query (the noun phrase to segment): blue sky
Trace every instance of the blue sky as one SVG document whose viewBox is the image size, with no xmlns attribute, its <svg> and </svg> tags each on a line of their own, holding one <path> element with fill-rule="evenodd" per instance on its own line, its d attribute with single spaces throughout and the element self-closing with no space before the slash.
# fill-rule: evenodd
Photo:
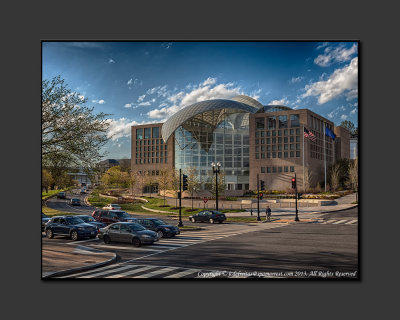
<svg viewBox="0 0 400 320">
<path fill-rule="evenodd" d="M 94 112 L 103 112 L 109 114 L 110 128 L 108 132 L 110 139 L 104 150 L 108 153 L 106 158 L 130 158 L 130 129 L 131 125 L 153 122 L 163 122 L 170 116 L 187 105 L 203 100 L 221 98 L 229 99 L 241 93 L 253 97 L 263 104 L 280 104 L 296 109 L 307 108 L 329 119 L 338 125 L 344 120 L 350 120 L 358 127 L 358 42 L 42 42 L 42 79 L 50 79 L 59 75 L 65 80 L 71 90 L 87 98 L 86 105 L 94 107 Z"/>
</svg>

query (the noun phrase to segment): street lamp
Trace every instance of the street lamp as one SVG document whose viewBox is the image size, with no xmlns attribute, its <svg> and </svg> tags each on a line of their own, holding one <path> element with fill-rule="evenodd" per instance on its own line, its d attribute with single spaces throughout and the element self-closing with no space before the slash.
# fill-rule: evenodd
<svg viewBox="0 0 400 320">
<path fill-rule="evenodd" d="M 216 177 L 216 210 L 218 210 L 218 173 L 220 173 L 220 169 L 221 165 L 220 162 L 217 162 L 216 165 L 213 161 L 211 164 L 211 165 L 213 169 L 213 173 L 215 173 Z"/>
</svg>

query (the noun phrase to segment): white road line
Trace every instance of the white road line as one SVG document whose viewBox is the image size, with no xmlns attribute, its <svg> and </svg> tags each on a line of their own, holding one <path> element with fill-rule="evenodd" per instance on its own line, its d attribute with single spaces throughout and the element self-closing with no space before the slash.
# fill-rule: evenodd
<svg viewBox="0 0 400 320">
<path fill-rule="evenodd" d="M 323 223 L 321 224 L 326 224 L 331 223 L 336 221 L 338 220 L 329 220 Z"/>
<path fill-rule="evenodd" d="M 113 272 L 120 271 L 133 267 L 130 265 L 126 266 L 124 266 L 122 267 L 109 270 L 103 272 L 99 272 L 92 274 L 80 277 L 81 278 L 91 278 L 99 276 L 106 274 L 112 273 Z"/>
<path fill-rule="evenodd" d="M 87 242 L 99 241 L 98 240 L 97 238 L 93 239 L 83 240 L 71 242 L 65 243 L 68 245 L 75 245 Z"/>
<path fill-rule="evenodd" d="M 155 268 L 155 266 L 144 266 L 146 267 L 136 268 L 133 270 L 122 273 L 121 273 L 114 275 L 106 277 L 104 278 L 119 278 L 130 275 L 136 274 L 150 269 Z"/>
<path fill-rule="evenodd" d="M 98 245 L 93 245 L 96 247 L 105 248 L 110 250 L 110 249 L 135 251 L 161 251 L 163 250 L 158 250 L 153 248 L 141 247 L 126 247 L 116 246 Z"/>
<path fill-rule="evenodd" d="M 168 268 L 163 268 L 159 270 L 156 270 L 152 272 L 141 275 L 139 275 L 132 278 L 150 278 L 150 277 L 162 274 L 178 269 L 179 268 L 173 267 L 166 267 Z"/>
<path fill-rule="evenodd" d="M 196 273 L 197 275 L 200 270 L 198 269 L 189 269 L 178 273 L 172 274 L 168 276 L 164 277 L 165 278 L 180 278 L 190 274 Z"/>
<path fill-rule="evenodd" d="M 351 221 L 344 223 L 347 224 L 353 224 L 357 222 L 359 220 L 351 220 Z"/>
<path fill-rule="evenodd" d="M 346 220 L 340 220 L 334 223 L 332 224 L 338 224 L 348 221 Z"/>
</svg>

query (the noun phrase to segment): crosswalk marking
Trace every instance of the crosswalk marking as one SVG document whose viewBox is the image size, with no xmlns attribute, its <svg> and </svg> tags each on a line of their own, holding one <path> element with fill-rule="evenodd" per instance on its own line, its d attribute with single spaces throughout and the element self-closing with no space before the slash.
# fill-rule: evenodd
<svg viewBox="0 0 400 320">
<path fill-rule="evenodd" d="M 102 267 L 87 271 L 78 273 L 77 274 L 62 276 L 58 278 L 67 278 L 79 276 L 88 274 L 92 273 L 96 271 L 101 271 L 113 268 L 115 268 L 121 265 L 122 264 L 113 264 L 111 265 Z"/>
<path fill-rule="evenodd" d="M 127 250 L 144 251 L 161 251 L 163 250 L 158 250 L 153 248 L 153 245 L 152 248 L 142 247 L 137 247 L 129 246 L 125 247 L 121 246 L 105 245 L 98 244 L 100 245 L 96 245 L 96 247 L 104 248 L 109 249 Z"/>
<path fill-rule="evenodd" d="M 197 273 L 201 270 L 197 269 L 190 269 L 176 273 L 170 275 L 163 278 L 179 278 L 192 274 L 199 274 Z"/>
<path fill-rule="evenodd" d="M 119 278 L 135 274 L 154 268 L 154 266 L 145 266 L 143 267 L 134 269 L 123 273 L 119 273 L 115 275 L 104 277 L 107 278 Z"/>
<path fill-rule="evenodd" d="M 346 220 L 339 220 L 339 221 L 332 223 L 334 224 L 338 224 L 348 221 Z"/>
<path fill-rule="evenodd" d="M 136 276 L 133 278 L 149 278 L 158 275 L 162 274 L 167 273 L 169 272 L 178 269 L 175 267 L 166 267 L 168 268 L 159 269 L 161 270 L 156 270 L 146 274 Z"/>
<path fill-rule="evenodd" d="M 352 224 L 357 222 L 357 220 L 351 220 L 351 221 L 344 223 L 347 224 Z"/>
<path fill-rule="evenodd" d="M 129 265 L 126 266 L 120 267 L 115 269 L 107 270 L 108 271 L 98 272 L 93 274 L 87 275 L 82 276 L 81 278 L 91 278 L 99 276 L 113 272 L 119 271 L 118 272 L 132 267 Z"/>
</svg>

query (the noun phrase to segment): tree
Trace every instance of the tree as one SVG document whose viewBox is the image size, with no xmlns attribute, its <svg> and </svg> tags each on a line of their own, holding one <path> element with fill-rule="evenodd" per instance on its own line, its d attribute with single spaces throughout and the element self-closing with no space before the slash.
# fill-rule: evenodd
<svg viewBox="0 0 400 320">
<path fill-rule="evenodd" d="M 349 178 L 352 189 L 356 191 L 356 201 L 358 201 L 358 158 L 357 158 L 354 160 L 349 162 L 349 171 L 348 169 L 349 174 Z"/>
<path fill-rule="evenodd" d="M 155 175 L 152 175 L 156 172 L 152 171 L 148 171 L 145 181 L 146 181 L 146 185 L 149 187 L 150 191 L 150 199 L 152 196 L 152 191 L 154 184 L 155 186 L 156 180 L 157 180 Z"/>
<path fill-rule="evenodd" d="M 194 193 L 200 190 L 201 184 L 197 170 L 193 167 L 189 167 L 191 168 L 186 169 L 186 173 L 188 177 L 188 191 L 191 195 L 192 201 L 192 211 L 193 209 Z"/>
<path fill-rule="evenodd" d="M 307 169 L 304 176 L 305 188 L 304 192 L 305 191 L 309 190 L 312 187 L 313 183 L 313 174 L 312 170 L 308 169 Z"/>
<path fill-rule="evenodd" d="M 170 187 L 171 183 L 171 178 L 172 172 L 170 169 L 163 167 L 159 169 L 159 175 L 157 179 L 157 182 L 159 186 L 159 190 L 163 190 L 164 192 L 164 201 L 163 205 L 165 206 L 166 196 L 166 189 L 167 191 Z"/>
<path fill-rule="evenodd" d="M 44 169 L 42 169 L 42 190 L 45 189 L 47 194 L 48 192 L 49 187 L 53 184 L 53 178 L 51 174 L 48 170 Z"/>
<path fill-rule="evenodd" d="M 339 126 L 340 126 L 346 129 L 352 134 L 358 134 L 358 129 L 352 122 L 348 120 L 345 120 L 341 122 Z"/>
<path fill-rule="evenodd" d="M 178 197 L 178 193 L 180 189 L 180 181 L 179 170 L 175 169 L 174 169 L 171 176 L 171 187 L 172 189 L 175 193 L 176 203 L 176 207 L 178 206 L 177 203 Z"/>
<path fill-rule="evenodd" d="M 110 186 L 116 186 L 124 188 L 127 188 L 130 184 L 130 177 L 128 173 L 126 172 L 122 172 L 120 167 L 118 166 L 114 166 L 107 170 L 103 176 L 102 176 L 101 180 L 105 185 Z"/>
<path fill-rule="evenodd" d="M 329 172 L 330 176 L 330 185 L 333 191 L 336 191 L 339 186 L 340 180 L 340 165 L 336 163 L 337 164 L 332 165 Z"/>
<path fill-rule="evenodd" d="M 64 84 L 64 80 L 58 76 L 50 80 L 46 80 L 42 81 L 42 160 L 45 165 L 49 165 L 54 161 L 63 163 L 63 167 L 74 167 L 93 168 L 103 155 L 100 150 L 108 140 L 107 133 L 110 122 L 104 118 L 109 115 L 103 113 L 93 114 L 93 108 L 83 106 L 88 100 L 78 93 L 73 92 Z"/>
<path fill-rule="evenodd" d="M 212 175 L 212 176 L 208 178 L 206 183 L 205 184 L 206 189 L 214 196 L 212 197 L 216 197 L 216 187 L 215 174 Z M 226 190 L 225 175 L 223 171 L 221 171 L 218 175 L 218 194 L 220 195 L 224 194 L 225 190 Z"/>
</svg>

